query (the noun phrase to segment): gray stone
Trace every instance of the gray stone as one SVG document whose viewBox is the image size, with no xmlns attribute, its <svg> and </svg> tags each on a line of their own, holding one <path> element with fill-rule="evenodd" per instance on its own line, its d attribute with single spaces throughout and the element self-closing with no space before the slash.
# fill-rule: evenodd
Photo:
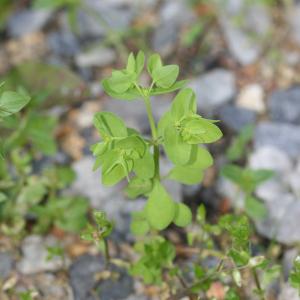
<svg viewBox="0 0 300 300">
<path fill-rule="evenodd" d="M 293 158 L 299 157 L 300 153 L 300 126 L 293 125 L 281 123 L 261 122 L 257 127 L 255 132 L 254 139 L 254 145 L 256 149 L 263 146 L 271 146 L 279 149 L 286 153 Z"/>
<path fill-rule="evenodd" d="M 287 280 L 291 270 L 293 267 L 295 258 L 299 255 L 299 251 L 297 248 L 293 248 L 285 251 L 283 258 L 283 272 L 286 280 Z"/>
<path fill-rule="evenodd" d="M 42 238 L 42 237 L 36 235 L 27 236 L 23 241 L 21 247 L 22 251 L 22 256 L 21 260 L 17 264 L 17 268 L 21 273 L 26 274 L 32 274 L 44 271 L 56 271 L 60 269 L 64 266 L 63 260 L 59 257 L 55 257 L 51 260 L 47 260 L 48 252 L 47 247 L 51 246 L 55 246 L 57 243 L 53 237 Z"/>
<path fill-rule="evenodd" d="M 189 21 L 190 22 L 194 22 L 193 21 L 196 17 L 196 15 L 192 10 L 190 6 L 185 0 L 175 0 L 171 1 L 165 1 L 161 7 L 160 10 L 160 18 L 163 23 L 174 22 L 176 22 L 176 24 L 183 24 L 187 25 Z"/>
<path fill-rule="evenodd" d="M 261 184 L 257 187 L 256 192 L 257 196 L 263 200 L 270 203 L 280 195 L 287 193 L 289 189 L 288 185 L 284 182 L 283 178 L 288 178 L 292 170 L 292 162 L 288 155 L 282 151 L 276 148 L 268 146 L 263 147 L 259 148 L 252 153 L 249 159 L 249 164 L 250 168 L 255 169 L 268 169 L 274 171 L 274 176 L 269 180 Z"/>
<path fill-rule="evenodd" d="M 133 291 L 133 282 L 131 277 L 124 271 L 114 266 L 110 266 L 111 270 L 118 273 L 119 276 L 117 280 L 111 279 L 105 279 L 97 283 L 96 275 L 104 271 L 105 269 L 103 258 L 99 256 L 84 255 L 75 261 L 71 267 L 69 272 L 70 276 L 70 281 L 74 294 L 74 300 L 95 300 L 100 298 L 104 300 L 126 299 Z M 100 296 L 96 296 L 98 292 Z"/>
<path fill-rule="evenodd" d="M 289 185 L 289 186 L 294 194 L 294 196 L 295 194 L 300 201 L 300 173 L 297 169 L 287 176 L 286 181 Z"/>
<path fill-rule="evenodd" d="M 266 106 L 265 108 L 264 97 L 264 92 L 262 87 L 258 84 L 249 84 L 242 89 L 239 94 L 236 102 L 238 106 L 251 110 L 252 110 L 258 113 L 262 113 L 265 112 Z"/>
<path fill-rule="evenodd" d="M 177 41 L 178 40 L 181 26 L 187 26 L 191 23 L 196 19 L 196 15 L 191 9 L 187 2 L 183 0 L 175 0 L 171 1 L 167 1 L 163 2 L 159 13 L 160 21 L 154 32 L 152 41 L 153 49 L 158 52 L 163 56 L 170 55 L 175 49 Z"/>
<path fill-rule="evenodd" d="M 78 18 L 79 35 L 84 38 L 105 36 L 110 30 L 117 31 L 121 32 L 126 30 L 129 26 L 135 14 L 134 13 L 133 7 L 129 6 L 124 7 L 116 5 L 110 5 L 110 3 L 102 1 L 86 0 L 86 6 L 90 9 L 90 13 L 87 13 L 87 11 L 79 11 Z"/>
<path fill-rule="evenodd" d="M 271 18 L 266 8 L 262 5 L 248 5 L 243 1 L 238 1 L 226 1 L 225 5 L 225 9 L 222 9 L 222 13 L 220 17 L 220 20 L 226 41 L 230 51 L 234 58 L 241 64 L 246 65 L 255 62 L 261 52 L 262 46 L 259 41 L 264 39 L 271 27 Z M 237 25 L 234 19 L 237 15 L 242 17 L 242 24 Z M 253 38 L 254 35 L 259 38 Z"/>
<path fill-rule="evenodd" d="M 49 10 L 41 10 L 33 9 L 31 10 L 23 10 L 16 13 L 11 16 L 8 21 L 7 28 L 8 34 L 13 37 L 17 37 L 21 36 L 41 30 L 46 24 L 49 20 L 53 12 Z"/>
<path fill-rule="evenodd" d="M 39 273 L 36 277 L 35 275 L 33 281 L 33 285 L 39 292 L 39 294 L 43 295 L 44 300 L 45 299 L 66 300 L 74 300 L 73 293 L 71 288 L 64 279 L 63 281 L 57 274 L 47 273 Z"/>
<path fill-rule="evenodd" d="M 95 47 L 93 48 L 88 50 L 88 51 L 77 54 L 75 58 L 75 61 L 78 66 L 82 68 L 91 67 L 101 67 L 106 66 L 112 63 L 116 58 L 116 54 L 113 49 L 106 48 L 100 47 Z"/>
<path fill-rule="evenodd" d="M 272 94 L 268 102 L 270 112 L 272 120 L 276 122 L 283 122 L 292 123 L 300 125 L 300 87 L 294 87 L 289 89 L 277 91 Z"/>
<path fill-rule="evenodd" d="M 13 268 L 13 259 L 11 254 L 7 252 L 0 252 L 0 279 L 6 279 L 9 275 Z"/>
<path fill-rule="evenodd" d="M 266 203 L 267 207 L 268 213 L 267 217 L 262 220 L 256 220 L 256 226 L 259 233 L 269 238 L 270 239 L 274 239 L 281 243 L 289 245 L 296 243 L 300 241 L 300 233 L 299 229 L 300 225 L 300 221 L 299 217 L 300 211 L 300 203 L 292 194 L 286 193 L 288 194 L 277 195 L 276 199 L 269 203 Z"/>
<path fill-rule="evenodd" d="M 299 45 L 300 45 L 300 3 L 293 7 L 293 9 L 289 10 L 289 14 L 287 16 L 287 20 L 290 25 L 291 30 L 291 34 L 294 41 Z"/>
<path fill-rule="evenodd" d="M 264 146 L 255 150 L 251 155 L 249 159 L 249 166 L 253 169 L 269 169 L 274 171 L 280 175 L 280 176 L 284 176 L 288 174 L 292 171 L 293 165 L 292 161 L 286 153 L 278 149 L 271 146 Z"/>
<path fill-rule="evenodd" d="M 238 186 L 231 181 L 226 178 L 222 177 L 220 177 L 217 182 L 217 187 L 216 185 L 217 192 L 221 195 L 226 196 L 231 202 L 234 206 L 234 207 L 243 209 L 244 207 L 244 196 L 245 196 Z"/>
<path fill-rule="evenodd" d="M 230 19 L 224 18 L 221 22 L 227 44 L 232 55 L 237 61 L 243 65 L 247 65 L 255 62 L 259 55 L 260 51 L 260 47 L 252 41 L 250 37 L 245 34 L 242 30 L 233 23 Z"/>
<path fill-rule="evenodd" d="M 173 22 L 165 22 L 167 23 L 160 24 L 155 30 L 153 35 L 152 44 L 154 51 L 158 52 L 159 53 L 163 56 L 165 56 L 169 55 L 175 50 L 176 44 L 178 38 L 179 30 L 179 25 Z"/>
<path fill-rule="evenodd" d="M 291 287 L 289 283 L 285 283 L 280 292 L 278 300 L 300 300 L 299 293 L 296 288 Z"/>
<path fill-rule="evenodd" d="M 80 48 L 79 43 L 76 37 L 71 31 L 64 29 L 60 31 L 50 32 L 47 37 L 48 46 L 49 48 L 54 54 L 59 56 L 68 58 L 73 56 L 79 52 Z"/>
<path fill-rule="evenodd" d="M 215 109 L 228 102 L 233 98 L 236 92 L 236 87 L 234 74 L 228 70 L 222 69 L 216 69 L 191 81 L 189 85 L 195 91 L 197 99 L 198 107 L 201 113 L 212 113 Z"/>
<path fill-rule="evenodd" d="M 255 112 L 251 110 L 246 109 L 234 106 L 235 105 L 224 105 L 226 106 L 222 106 L 218 112 L 219 119 L 223 122 L 224 122 L 226 126 L 233 130 L 238 131 L 242 130 L 244 126 L 251 124 L 255 124 L 256 122 L 257 117 Z"/>
</svg>

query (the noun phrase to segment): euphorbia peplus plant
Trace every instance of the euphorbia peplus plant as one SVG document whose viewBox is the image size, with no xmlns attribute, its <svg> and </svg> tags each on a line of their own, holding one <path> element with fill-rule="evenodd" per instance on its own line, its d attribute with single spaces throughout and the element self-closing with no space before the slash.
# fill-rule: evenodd
<svg viewBox="0 0 300 300">
<path fill-rule="evenodd" d="M 162 184 L 159 163 L 160 150 L 163 148 L 167 156 L 174 165 L 171 171 L 164 177 L 185 184 L 197 184 L 202 180 L 204 170 L 213 164 L 213 159 L 209 152 L 201 144 L 213 143 L 221 138 L 222 134 L 215 121 L 206 119 L 197 114 L 196 97 L 192 89 L 183 87 L 187 81 L 177 81 L 180 68 L 176 65 L 163 65 L 159 54 L 154 54 L 148 58 L 147 69 L 151 79 L 149 87 L 141 86 L 140 77 L 144 69 L 145 57 L 143 52 L 139 52 L 136 57 L 131 53 L 128 58 L 126 69 L 112 71 L 112 76 L 102 81 L 105 92 L 114 98 L 129 101 L 138 99 L 144 101 L 151 130 L 152 136 L 150 140 L 143 137 L 134 129 L 127 127 L 119 117 L 110 112 L 98 112 L 94 117 L 94 124 L 103 140 L 92 146 L 93 153 L 96 158 L 94 169 L 102 168 L 102 183 L 107 186 L 115 185 L 124 178 L 128 179 L 127 193 L 130 197 L 147 196 L 148 200 L 143 210 L 135 214 L 133 218 L 132 229 L 134 233 L 145 234 L 151 229 L 162 230 L 169 226 L 172 222 L 181 227 L 187 226 L 191 222 L 192 216 L 190 209 L 184 203 L 176 203 Z M 156 125 L 154 120 L 151 103 L 151 97 L 172 92 L 180 90 L 174 99 L 170 108 Z"/>
</svg>

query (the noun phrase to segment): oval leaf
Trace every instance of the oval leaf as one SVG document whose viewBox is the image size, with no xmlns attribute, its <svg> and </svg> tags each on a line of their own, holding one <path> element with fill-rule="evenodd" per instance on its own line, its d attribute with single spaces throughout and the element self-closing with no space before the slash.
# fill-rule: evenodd
<svg viewBox="0 0 300 300">
<path fill-rule="evenodd" d="M 176 205 L 175 203 L 162 185 L 157 181 L 151 193 L 146 205 L 146 213 L 147 219 L 151 227 L 158 230 L 162 230 L 166 228 L 173 220 L 175 216 L 176 209 Z"/>
</svg>

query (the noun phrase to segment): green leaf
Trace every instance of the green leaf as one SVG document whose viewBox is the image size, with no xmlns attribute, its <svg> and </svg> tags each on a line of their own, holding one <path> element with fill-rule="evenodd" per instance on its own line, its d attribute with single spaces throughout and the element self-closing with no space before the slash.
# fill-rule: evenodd
<svg viewBox="0 0 300 300">
<path fill-rule="evenodd" d="M 135 178 L 131 179 L 126 189 L 125 190 L 126 193 L 129 198 L 136 198 L 141 195 L 146 195 L 151 192 L 152 188 L 153 185 L 151 180 L 147 179 L 142 179 L 137 177 L 133 177 Z"/>
<path fill-rule="evenodd" d="M 200 224 L 204 224 L 206 221 L 206 209 L 204 205 L 205 204 L 201 204 L 197 209 L 197 213 L 196 218 L 198 223 Z"/>
<path fill-rule="evenodd" d="M 192 89 L 188 88 L 184 88 L 186 89 L 181 90 L 174 99 L 172 103 L 171 110 L 171 114 L 174 120 L 179 120 L 183 117 L 185 116 L 189 116 L 191 114 L 195 114 L 196 112 L 196 99 L 195 94 Z"/>
<path fill-rule="evenodd" d="M 158 133 L 159 137 L 164 137 L 166 127 L 173 123 L 173 118 L 172 120 L 171 112 L 169 111 L 167 111 L 161 118 L 158 123 L 157 129 L 158 127 Z"/>
<path fill-rule="evenodd" d="M 267 212 L 267 210 L 264 204 L 256 198 L 252 196 L 247 196 L 245 200 L 245 210 L 248 215 L 253 219 L 262 219 L 266 216 Z"/>
<path fill-rule="evenodd" d="M 145 60 L 145 56 L 143 52 L 141 51 L 139 51 L 135 59 L 133 52 L 132 54 L 131 52 L 128 58 L 126 70 L 130 73 L 135 73 L 138 77 L 142 71 L 144 67 Z"/>
<path fill-rule="evenodd" d="M 237 266 L 243 266 L 247 265 L 250 258 L 249 253 L 245 251 L 237 250 L 233 248 L 232 250 L 231 248 L 228 254 L 233 260 Z"/>
<path fill-rule="evenodd" d="M 119 94 L 126 92 L 133 84 L 136 79 L 136 75 L 135 73 L 131 73 L 121 70 L 123 71 L 117 71 L 119 70 L 111 72 L 113 73 L 111 77 L 107 79 L 107 84 L 109 85 L 110 89 Z"/>
<path fill-rule="evenodd" d="M 134 171 L 139 178 L 147 179 L 152 178 L 154 177 L 155 167 L 154 158 L 152 154 L 148 151 L 146 151 L 145 155 L 141 158 L 134 161 Z"/>
<path fill-rule="evenodd" d="M 205 148 L 199 147 L 193 147 L 191 153 L 190 159 L 187 163 L 186 166 L 190 168 L 200 169 L 202 170 L 206 169 L 211 166 L 212 166 L 213 162 L 213 159 L 211 155 Z"/>
<path fill-rule="evenodd" d="M 191 185 L 196 184 L 202 181 L 204 175 L 203 170 L 207 168 L 213 164 L 213 160 L 209 152 L 205 149 L 197 146 L 193 146 L 191 152 L 189 161 L 184 165 L 177 165 L 169 172 L 168 178 L 181 182 L 181 183 Z"/>
<path fill-rule="evenodd" d="M 205 119 L 197 115 L 193 115 L 195 116 L 193 117 L 186 118 L 183 122 L 183 129 L 181 133 L 185 141 L 191 144 L 208 143 L 212 143 L 218 140 L 222 137 L 222 133 L 221 131 L 211 120 Z"/>
<path fill-rule="evenodd" d="M 225 300 L 241 300 L 239 296 L 234 289 L 230 288 L 227 292 L 225 298 Z"/>
<path fill-rule="evenodd" d="M 133 100 L 138 99 L 142 96 L 140 94 L 135 87 L 132 87 L 125 92 L 119 93 L 111 89 L 108 79 L 104 79 L 102 82 L 102 85 L 106 93 L 110 96 L 116 99 L 122 100 L 126 100 L 130 101 Z"/>
<path fill-rule="evenodd" d="M 91 146 L 90 150 L 91 150 L 94 156 L 100 156 L 104 154 L 108 149 L 108 144 L 110 143 L 105 142 L 102 142 L 95 144 Z"/>
<path fill-rule="evenodd" d="M 173 220 L 175 216 L 176 210 L 176 205 L 175 203 L 162 185 L 158 182 L 156 182 L 147 202 L 145 212 L 146 210 L 146 214 L 147 220 L 151 227 L 158 230 L 162 230 L 166 228 Z"/>
<path fill-rule="evenodd" d="M 186 166 L 176 165 L 170 172 L 168 175 L 168 178 L 179 182 L 188 185 L 192 185 L 197 184 L 202 181 L 203 177 L 203 170 L 194 168 L 190 168 Z"/>
<path fill-rule="evenodd" d="M 170 125 L 165 128 L 164 135 L 164 148 L 168 157 L 174 164 L 178 165 L 182 165 L 186 164 L 189 160 L 191 155 L 192 147 L 192 145 L 190 145 L 184 142 L 183 139 L 176 129 L 173 125 Z"/>
<path fill-rule="evenodd" d="M 42 152 L 47 155 L 54 155 L 57 149 L 56 142 L 54 136 L 54 131 L 57 124 L 57 120 L 55 117 L 39 115 L 34 115 L 30 117 L 26 130 L 29 138 L 32 142 L 34 147 Z"/>
<path fill-rule="evenodd" d="M 246 168 L 244 169 L 236 165 L 232 165 L 231 164 L 224 166 L 221 171 L 222 176 L 223 176 L 234 182 L 236 184 L 246 193 L 248 194 L 253 192 L 256 188 L 259 185 L 273 176 L 274 172 L 269 170 L 254 170 Z"/>
<path fill-rule="evenodd" d="M 189 225 L 192 221 L 192 215 L 191 211 L 189 207 L 182 203 L 177 203 L 176 206 L 177 206 L 176 213 L 174 220 L 174 222 L 177 226 L 181 227 L 185 227 Z"/>
<path fill-rule="evenodd" d="M 23 188 L 17 198 L 17 211 L 22 214 L 28 213 L 27 212 L 27 210 L 33 206 L 39 203 L 40 203 L 45 195 L 46 195 L 47 191 L 45 186 L 43 182 L 37 181 L 38 182 L 33 182 Z"/>
<path fill-rule="evenodd" d="M 0 100 L 0 118 L 3 118 L 11 115 L 12 114 L 19 112 L 25 105 L 29 103 L 30 99 L 30 98 L 27 94 L 23 93 L 19 93 L 11 91 L 6 91 L 1 95 Z"/>
<path fill-rule="evenodd" d="M 117 164 L 107 172 L 105 173 L 104 174 L 102 170 L 102 181 L 103 185 L 108 186 L 112 186 L 119 182 L 120 181 L 128 175 L 128 173 L 121 164 Z M 133 165 L 132 162 L 128 162 L 129 166 L 128 169 L 131 170 Z"/>
<path fill-rule="evenodd" d="M 250 227 L 249 221 L 247 217 L 245 216 L 226 215 L 222 217 L 221 217 L 219 221 L 219 226 L 227 231 L 232 240 L 232 248 L 234 251 L 234 253 L 237 252 L 244 257 L 245 255 L 241 253 L 244 252 L 249 253 Z"/>
<path fill-rule="evenodd" d="M 93 217 L 95 224 L 96 222 L 98 233 L 102 234 L 101 235 L 101 238 L 105 238 L 109 236 L 111 233 L 114 227 L 114 226 L 113 222 L 109 219 L 104 211 L 93 210 Z"/>
<path fill-rule="evenodd" d="M 233 141 L 228 149 L 227 148 L 226 154 L 227 158 L 231 161 L 235 161 L 241 159 L 246 152 L 246 147 L 247 145 L 251 140 L 253 136 L 254 132 L 254 127 L 251 123 L 251 125 L 245 126 L 241 131 L 238 136 Z"/>
<path fill-rule="evenodd" d="M 289 276 L 289 282 L 291 285 L 292 287 L 297 288 L 300 295 L 300 256 L 297 256 L 294 261 L 294 264 Z"/>
<path fill-rule="evenodd" d="M 136 63 L 135 58 L 133 53 L 131 52 L 128 57 L 126 69 L 128 72 L 129 73 L 134 73 L 136 70 Z"/>
<path fill-rule="evenodd" d="M 76 174 L 72 168 L 65 166 L 55 166 L 45 169 L 44 174 L 44 176 L 48 179 L 50 187 L 57 187 L 61 189 L 66 187 L 70 185 L 75 179 L 76 178 Z"/>
<path fill-rule="evenodd" d="M 135 135 L 131 135 L 131 136 L 118 140 L 114 143 L 114 147 L 127 151 L 126 154 L 130 159 L 137 159 L 143 157 L 145 153 L 146 149 L 146 144 L 144 140 L 139 136 Z"/>
<path fill-rule="evenodd" d="M 274 171 L 270 170 L 262 169 L 258 169 L 260 170 L 253 170 L 253 176 L 256 187 L 257 186 L 270 179 L 274 176 Z"/>
<path fill-rule="evenodd" d="M 94 125 L 100 133 L 102 137 L 102 138 L 111 137 L 127 137 L 128 133 L 127 134 L 127 129 L 122 119 L 110 112 L 99 112 L 94 115 L 94 117 L 93 121 Z"/>
<path fill-rule="evenodd" d="M 132 233 L 137 236 L 141 235 L 145 235 L 150 229 L 150 227 L 146 219 L 146 216 L 144 211 L 140 211 L 138 212 L 134 212 L 132 215 L 132 221 L 130 227 Z"/>
<path fill-rule="evenodd" d="M 55 200 L 55 204 L 53 204 L 58 212 L 59 212 L 55 218 L 54 223 L 56 226 L 64 230 L 72 232 L 78 232 L 86 226 L 87 220 L 86 216 L 88 208 L 88 203 L 87 199 L 80 197 L 66 197 L 60 198 Z"/>
<path fill-rule="evenodd" d="M 162 63 L 159 54 L 154 54 L 150 56 L 148 60 L 147 67 L 148 72 L 153 78 L 153 72 L 161 67 L 162 67 Z"/>
<path fill-rule="evenodd" d="M 176 82 L 171 86 L 167 88 L 155 87 L 151 90 L 150 94 L 151 96 L 160 95 L 173 92 L 182 88 L 186 85 L 188 81 L 186 80 L 181 80 Z"/>
<path fill-rule="evenodd" d="M 4 202 L 8 199 L 7 195 L 1 192 L 0 193 L 0 204 Z"/>
<path fill-rule="evenodd" d="M 274 265 L 264 270 L 263 275 L 261 281 L 263 288 L 268 288 L 276 279 L 280 278 L 280 277 L 282 273 L 282 267 L 279 265 Z"/>
<path fill-rule="evenodd" d="M 158 87 L 167 88 L 171 87 L 175 82 L 179 74 L 179 67 L 176 65 L 166 65 L 168 66 L 163 66 L 155 68 L 152 73 L 152 77 L 155 83 Z"/>
<path fill-rule="evenodd" d="M 144 52 L 140 51 L 139 51 L 136 58 L 136 69 L 135 71 L 139 76 L 140 74 L 144 68 L 145 60 L 145 56 Z"/>
</svg>

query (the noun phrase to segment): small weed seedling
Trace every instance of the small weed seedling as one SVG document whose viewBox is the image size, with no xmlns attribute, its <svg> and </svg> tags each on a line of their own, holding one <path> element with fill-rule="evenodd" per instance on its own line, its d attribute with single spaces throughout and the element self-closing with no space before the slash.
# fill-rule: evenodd
<svg viewBox="0 0 300 300">
<path fill-rule="evenodd" d="M 94 169 L 102 168 L 102 183 L 107 186 L 112 186 L 126 177 L 129 183 L 126 191 L 130 197 L 144 196 L 149 197 L 145 208 L 134 216 L 132 227 L 134 232 L 146 234 L 150 229 L 162 230 L 168 227 L 172 222 L 179 226 L 185 227 L 191 222 L 192 216 L 190 209 L 184 203 L 176 203 L 162 184 L 159 166 L 159 158 L 162 146 L 170 161 L 175 165 L 166 177 L 184 184 L 197 184 L 202 180 L 204 170 L 213 164 L 212 156 L 204 147 L 198 145 L 212 143 L 221 138 L 222 134 L 215 121 L 206 119 L 197 114 L 196 98 L 194 92 L 189 88 L 182 89 L 175 98 L 170 108 L 156 125 L 152 114 L 151 97 L 179 90 L 185 85 L 186 81 L 177 81 L 180 68 L 176 65 L 163 65 L 159 55 L 155 54 L 150 57 L 147 64 L 147 70 L 151 80 L 149 87 L 142 86 L 139 80 L 144 68 L 145 58 L 143 53 L 139 52 L 137 56 L 130 55 L 125 69 L 113 71 L 111 77 L 103 80 L 103 87 L 108 94 L 117 99 L 131 101 L 137 99 L 144 101 L 152 134 L 151 139 L 145 139 L 134 129 L 127 127 L 119 117 L 110 112 L 98 112 L 94 118 L 94 124 L 101 136 L 102 141 L 92 146 L 93 153 L 96 158 Z"/>
<path fill-rule="evenodd" d="M 244 197 L 244 201 L 243 205 L 246 213 L 253 219 L 262 219 L 266 214 L 266 209 L 263 203 L 253 195 L 257 187 L 264 182 L 270 179 L 274 175 L 273 171 L 269 170 L 259 169 L 261 170 L 255 170 L 248 168 L 243 168 L 237 165 L 229 164 L 224 166 L 221 172 L 222 175 L 234 183 L 240 188 L 243 193 Z"/>
<path fill-rule="evenodd" d="M 0 95 L 1 93 L 0 100 L 0 122 L 12 115 L 17 113 L 29 103 L 30 99 L 29 95 L 23 90 L 21 90 L 18 92 L 10 91 L 6 91 L 2 92 L 2 89 L 4 85 L 4 83 L 0 83 Z M 0 159 L 2 158 L 3 160 L 4 150 L 4 141 L 0 139 Z"/>
<path fill-rule="evenodd" d="M 297 256 L 294 262 L 293 268 L 289 276 L 289 281 L 292 287 L 293 287 L 298 290 L 300 297 L 300 256 Z"/>
<path fill-rule="evenodd" d="M 57 121 L 52 117 L 37 111 L 41 99 L 35 98 L 31 99 L 25 91 L 21 89 L 17 92 L 5 91 L 0 95 L 0 130 L 6 140 L 0 142 L 4 159 L 0 159 L 0 232 L 10 236 L 19 237 L 24 231 L 28 217 L 33 222 L 31 228 L 36 232 L 45 232 L 53 225 L 65 230 L 78 232 L 86 225 L 86 214 L 88 206 L 86 199 L 79 197 L 64 197 L 59 194 L 60 190 L 70 185 L 75 178 L 75 174 L 71 169 L 61 166 L 53 166 L 43 170 L 38 175 L 33 172 L 34 155 L 41 152 L 47 155 L 52 155 L 56 153 L 56 145 L 53 133 Z M 19 115 L 18 112 L 27 104 L 26 108 Z"/>
<path fill-rule="evenodd" d="M 103 80 L 103 88 L 112 98 L 128 101 L 138 100 L 144 102 L 152 135 L 150 139 L 145 139 L 137 130 L 127 127 L 119 117 L 110 112 L 98 112 L 94 117 L 94 124 L 103 140 L 91 147 L 93 153 L 96 158 L 94 169 L 101 168 L 101 178 L 104 186 L 113 186 L 125 178 L 129 182 L 125 190 L 130 199 L 143 196 L 148 199 L 143 210 L 135 212 L 132 217 L 131 232 L 140 237 L 134 247 L 141 257 L 129 267 L 130 274 L 140 277 L 148 284 L 163 285 L 171 299 L 179 299 L 185 296 L 209 298 L 206 293 L 214 283 L 221 283 L 225 290 L 227 299 L 239 299 L 244 285 L 244 272 L 251 272 L 255 287 L 255 293 L 264 300 L 266 287 L 277 277 L 280 271 L 277 265 L 271 265 L 263 256 L 252 256 L 250 241 L 251 235 L 250 224 L 246 216 L 227 215 L 221 218 L 217 224 L 206 223 L 206 212 L 204 206 L 200 206 L 197 212 L 196 222 L 192 224 L 192 214 L 188 206 L 174 201 L 162 182 L 165 178 L 189 185 L 200 183 L 205 169 L 212 165 L 213 159 L 208 151 L 202 144 L 212 143 L 221 138 L 222 134 L 215 121 L 206 119 L 197 114 L 196 99 L 194 92 L 189 88 L 184 88 L 186 81 L 177 81 L 179 70 L 178 65 L 163 65 L 158 53 L 149 57 L 147 64 L 147 70 L 151 79 L 148 87 L 140 85 L 140 77 L 144 69 L 145 59 L 143 52 L 139 52 L 136 56 L 130 55 L 125 69 L 113 71 L 111 77 Z M 249 211 L 256 216 L 255 210 L 261 211 L 261 205 L 252 195 L 256 186 L 270 177 L 271 172 L 263 170 L 257 171 L 241 169 L 235 166 L 227 166 L 223 173 L 229 178 L 241 186 L 247 197 Z M 188 227 L 187 240 L 189 249 L 197 254 L 193 263 L 188 265 L 176 264 L 176 246 L 158 233 L 173 223 L 180 227 Z M 103 212 L 95 212 L 94 217 L 96 225 L 89 224 L 81 238 L 103 246 L 109 260 L 107 239 L 112 230 L 113 226 Z M 179 90 L 170 107 L 156 125 L 152 112 L 151 97 Z M 160 173 L 160 156 L 162 149 L 173 164 L 171 171 L 166 176 Z M 207 266 L 207 260 L 213 256 L 217 261 L 213 266 Z M 261 276 L 259 269 L 266 275 Z M 221 239 L 225 235 L 225 243 Z M 177 288 L 179 282 L 182 288 Z"/>
</svg>

